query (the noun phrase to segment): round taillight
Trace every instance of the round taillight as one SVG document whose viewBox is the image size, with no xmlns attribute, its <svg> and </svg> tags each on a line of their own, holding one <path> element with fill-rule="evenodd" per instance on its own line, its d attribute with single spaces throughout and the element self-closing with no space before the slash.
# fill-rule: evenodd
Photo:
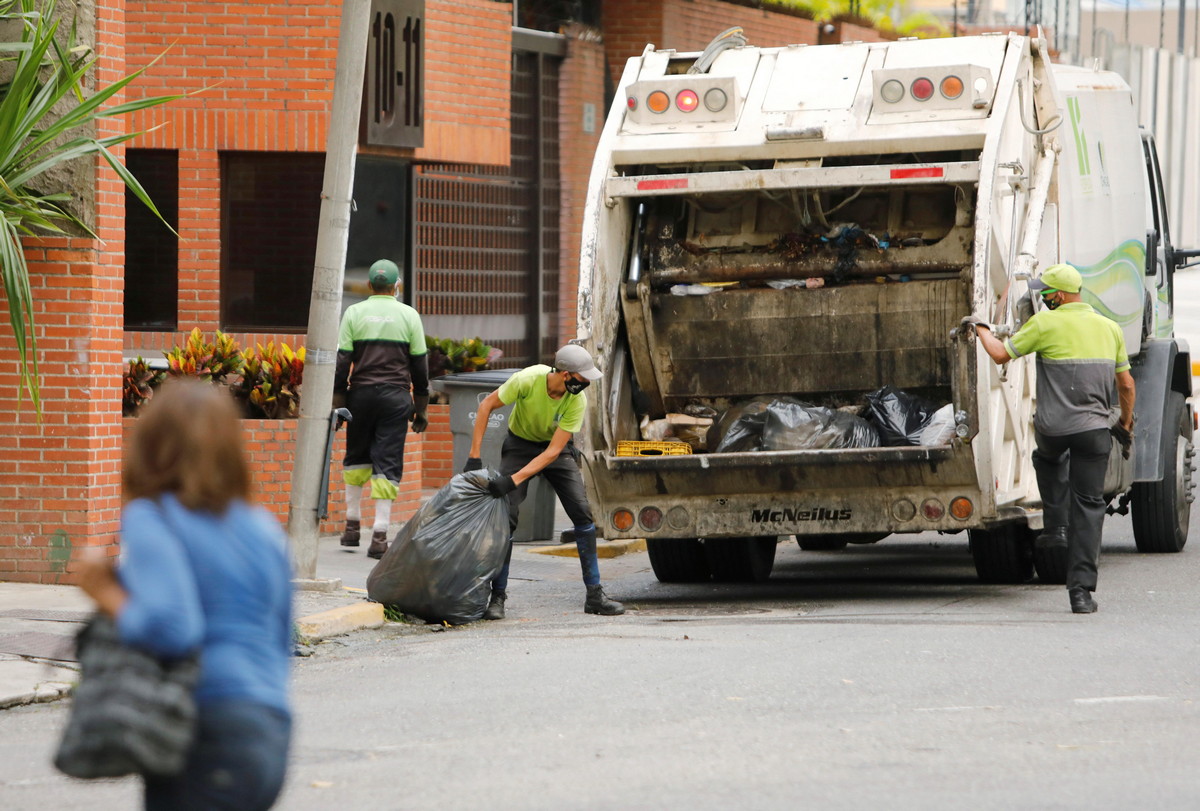
<svg viewBox="0 0 1200 811">
<path fill-rule="evenodd" d="M 907 499 L 900 499 L 893 504 L 892 509 L 892 514 L 894 518 L 900 521 L 910 521 L 916 516 L 916 508 L 914 504 Z"/>
<path fill-rule="evenodd" d="M 617 509 L 612 515 L 611 521 L 614 528 L 622 533 L 628 531 L 633 527 L 634 521 L 634 515 L 629 509 Z"/>
<path fill-rule="evenodd" d="M 724 109 L 728 103 L 728 97 L 724 90 L 717 88 L 711 88 L 704 94 L 704 104 L 707 110 L 711 112 L 718 112 Z"/>
<path fill-rule="evenodd" d="M 957 497 L 950 502 L 950 513 L 956 520 L 967 520 L 973 513 L 973 504 L 967 497 Z"/>
<path fill-rule="evenodd" d="M 934 92 L 934 86 L 932 81 L 927 78 L 922 78 L 915 79 L 910 86 L 910 90 L 912 97 L 918 101 L 925 101 L 930 99 Z"/>
<path fill-rule="evenodd" d="M 683 112 L 688 113 L 696 110 L 699 105 L 699 98 L 696 92 L 692 90 L 686 89 L 679 92 L 676 96 L 675 102 L 678 109 Z"/>
<path fill-rule="evenodd" d="M 905 91 L 902 83 L 894 78 L 883 83 L 880 88 L 880 95 L 883 100 L 889 103 L 896 103 L 902 100 Z"/>
<path fill-rule="evenodd" d="M 649 94 L 646 100 L 646 107 L 653 113 L 660 114 L 664 112 L 670 107 L 670 101 L 669 96 L 664 92 L 660 90 Z"/>
<path fill-rule="evenodd" d="M 936 499 L 931 498 L 922 503 L 921 508 L 922 515 L 927 519 L 931 521 L 936 521 L 941 519 L 945 513 L 945 509 L 941 502 Z"/>
<path fill-rule="evenodd" d="M 956 99 L 961 96 L 964 90 L 964 86 L 963 81 L 957 76 L 951 75 L 942 79 L 939 88 L 941 95 L 947 99 Z"/>
<path fill-rule="evenodd" d="M 632 111 L 637 109 L 638 104 L 636 97 L 630 95 L 627 99 L 627 105 L 628 109 Z"/>
<path fill-rule="evenodd" d="M 639 514 L 639 522 L 642 528 L 648 531 L 656 531 L 661 525 L 663 518 L 663 514 L 661 510 L 655 507 L 651 506 L 642 509 Z"/>
</svg>

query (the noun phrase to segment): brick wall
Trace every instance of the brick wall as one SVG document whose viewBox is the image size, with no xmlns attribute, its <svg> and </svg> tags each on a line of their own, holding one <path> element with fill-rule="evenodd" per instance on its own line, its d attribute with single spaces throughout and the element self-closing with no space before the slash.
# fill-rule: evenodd
<svg viewBox="0 0 1200 811">
<path fill-rule="evenodd" d="M 422 437 L 422 484 L 425 489 L 437 489 L 444 485 L 457 472 L 453 467 L 453 438 L 450 430 L 449 415 L 449 406 L 445 404 L 430 404 L 428 411 L 429 425 Z"/>
</svg>

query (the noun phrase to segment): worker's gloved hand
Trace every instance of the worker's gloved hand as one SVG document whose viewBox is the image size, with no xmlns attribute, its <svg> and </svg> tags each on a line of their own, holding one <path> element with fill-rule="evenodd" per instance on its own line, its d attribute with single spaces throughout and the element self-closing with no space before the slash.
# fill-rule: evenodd
<svg viewBox="0 0 1200 811">
<path fill-rule="evenodd" d="M 339 409 L 347 407 L 347 396 L 345 392 L 335 392 L 332 397 L 332 409 Z"/>
<path fill-rule="evenodd" d="M 334 412 L 336 416 L 334 429 L 335 431 L 340 430 L 345 423 L 352 421 L 352 414 L 347 408 L 339 407 Z"/>
<path fill-rule="evenodd" d="M 503 498 L 517 488 L 511 476 L 502 476 L 490 481 L 487 486 L 488 493 L 495 498 Z"/>
<path fill-rule="evenodd" d="M 483 465 L 481 458 L 475 457 L 469 457 L 463 468 L 462 472 L 466 473 L 469 472 L 482 469 Z"/>
<path fill-rule="evenodd" d="M 976 327 L 981 326 L 990 328 L 989 324 L 977 315 L 972 314 L 964 317 L 960 322 L 959 328 L 961 333 L 974 332 Z"/>
<path fill-rule="evenodd" d="M 1110 430 L 1113 436 L 1121 446 L 1122 450 L 1122 455 L 1124 459 L 1130 459 L 1133 438 L 1131 430 L 1127 429 L 1118 421 Z"/>
<path fill-rule="evenodd" d="M 423 412 L 419 412 L 413 414 L 411 421 L 412 431 L 418 434 L 423 433 L 426 429 L 428 425 L 428 420 L 426 414 Z"/>
</svg>

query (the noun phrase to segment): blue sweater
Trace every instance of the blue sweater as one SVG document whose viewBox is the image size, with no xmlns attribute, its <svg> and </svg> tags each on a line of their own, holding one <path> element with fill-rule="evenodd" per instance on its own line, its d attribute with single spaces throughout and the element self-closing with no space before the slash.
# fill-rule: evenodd
<svg viewBox="0 0 1200 811">
<path fill-rule="evenodd" d="M 289 713 L 288 687 L 291 659 L 293 655 L 291 570 L 285 536 L 277 520 L 265 510 L 236 500 L 223 515 L 188 510 L 174 496 L 164 494 L 157 503 L 146 499 L 131 500 L 123 509 L 121 523 L 121 562 L 117 573 L 129 596 L 118 617 L 117 626 L 123 641 L 163 657 L 181 656 L 201 645 L 202 669 L 196 695 L 199 706 L 220 699 L 250 700 Z"/>
</svg>

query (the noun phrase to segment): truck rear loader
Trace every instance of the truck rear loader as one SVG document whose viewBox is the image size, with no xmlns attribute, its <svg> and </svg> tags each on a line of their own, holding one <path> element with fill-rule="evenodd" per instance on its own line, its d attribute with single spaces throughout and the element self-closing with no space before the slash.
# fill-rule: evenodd
<svg viewBox="0 0 1200 811">
<path fill-rule="evenodd" d="M 1194 450 L 1190 350 L 1173 335 L 1173 273 L 1198 253 L 1172 247 L 1153 138 L 1138 127 L 1129 86 L 1115 73 L 1053 64 L 1044 39 L 1010 35 L 819 46 L 750 47 L 733 28 L 700 54 L 647 49 L 627 63 L 604 127 L 590 179 L 581 256 L 579 333 L 606 375 L 590 396 L 582 444 L 585 479 L 604 538 L 644 538 L 659 581 L 756 581 L 769 577 L 779 539 L 793 536 L 804 549 L 833 549 L 905 533 L 966 531 L 977 574 L 988 582 L 1063 581 L 1065 570 L 1033 544 L 1044 518 L 1032 462 L 1036 364 L 1028 357 L 997 367 L 960 321 L 973 313 L 1009 335 L 1042 304 L 1027 292 L 1028 281 L 1053 263 L 1070 263 L 1084 276 L 1084 300 L 1122 326 L 1138 392 L 1133 455 L 1125 461 L 1115 442 L 1105 485 L 1110 510 L 1131 510 L 1137 548 L 1144 552 L 1180 552 L 1187 539 Z M 860 413 L 865 396 L 892 390 L 940 406 L 945 431 L 919 444 L 717 450 L 717 430 L 753 403 L 799 403 L 828 415 Z M 688 446 L 664 433 L 691 421 Z"/>
</svg>

